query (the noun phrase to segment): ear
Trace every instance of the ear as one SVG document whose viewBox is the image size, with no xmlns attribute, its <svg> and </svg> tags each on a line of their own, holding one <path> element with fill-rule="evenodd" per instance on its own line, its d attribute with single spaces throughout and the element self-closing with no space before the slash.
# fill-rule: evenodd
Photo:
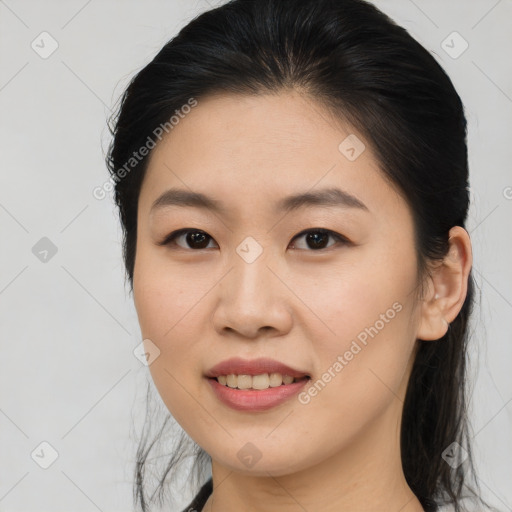
<svg viewBox="0 0 512 512">
<path fill-rule="evenodd" d="M 471 243 L 468 232 L 460 226 L 453 226 L 449 233 L 449 251 L 443 260 L 435 265 L 432 271 L 432 275 L 428 278 L 428 289 L 421 303 L 420 320 L 416 337 L 421 340 L 437 340 L 444 336 L 448 330 L 450 323 L 456 318 L 462 307 L 467 294 L 468 278 L 472 263 L 472 254 Z"/>
</svg>

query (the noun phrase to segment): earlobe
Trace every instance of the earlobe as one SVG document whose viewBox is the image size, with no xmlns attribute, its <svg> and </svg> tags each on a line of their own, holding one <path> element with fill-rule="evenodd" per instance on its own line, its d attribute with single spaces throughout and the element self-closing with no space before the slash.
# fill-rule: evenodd
<svg viewBox="0 0 512 512">
<path fill-rule="evenodd" d="M 421 303 L 421 315 L 416 338 L 423 340 L 436 340 L 442 338 L 449 329 L 449 325 L 458 315 L 464 303 L 467 293 L 469 273 L 472 265 L 472 256 L 471 243 L 468 232 L 460 226 L 453 226 L 449 233 L 449 240 L 450 246 L 447 254 L 443 260 L 435 265 L 429 278 L 428 289 Z"/>
</svg>

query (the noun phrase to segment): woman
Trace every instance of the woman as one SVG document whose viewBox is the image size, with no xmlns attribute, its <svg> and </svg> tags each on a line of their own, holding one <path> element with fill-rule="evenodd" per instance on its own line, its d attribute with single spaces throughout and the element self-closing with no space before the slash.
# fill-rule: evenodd
<svg viewBox="0 0 512 512">
<path fill-rule="evenodd" d="M 191 21 L 131 82 L 121 100 L 108 160 L 124 232 L 124 257 L 153 381 L 168 411 L 197 446 L 197 474 L 211 466 L 212 475 L 186 510 L 424 511 L 437 510 L 440 503 L 461 511 L 472 466 L 466 419 L 465 372 L 468 321 L 473 298 L 471 241 L 464 227 L 469 204 L 466 123 L 462 102 L 444 71 L 419 43 L 371 4 L 358 0 L 234 0 Z M 144 472 L 151 447 L 139 448 L 135 494 L 142 511 L 152 509 Z M 172 473 L 183 454 L 166 452 L 168 462 L 156 490 L 162 498 Z"/>
</svg>

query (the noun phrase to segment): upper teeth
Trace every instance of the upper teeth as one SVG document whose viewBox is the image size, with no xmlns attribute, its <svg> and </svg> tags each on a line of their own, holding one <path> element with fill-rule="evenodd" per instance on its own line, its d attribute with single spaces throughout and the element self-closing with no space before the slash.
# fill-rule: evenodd
<svg viewBox="0 0 512 512">
<path fill-rule="evenodd" d="M 217 377 L 218 382 L 231 388 L 246 389 L 254 389 L 263 390 L 272 387 L 276 387 L 285 384 L 290 384 L 295 380 L 294 377 L 287 375 L 283 375 L 279 373 L 262 374 L 253 376 L 249 375 L 237 375 L 233 374 L 220 376 Z"/>
</svg>

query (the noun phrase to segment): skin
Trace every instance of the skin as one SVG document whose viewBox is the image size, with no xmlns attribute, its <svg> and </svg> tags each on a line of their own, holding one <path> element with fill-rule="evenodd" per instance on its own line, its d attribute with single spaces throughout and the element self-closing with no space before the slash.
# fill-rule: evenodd
<svg viewBox="0 0 512 512">
<path fill-rule="evenodd" d="M 153 151 L 139 197 L 137 242 L 134 275 L 134 298 L 143 337 L 150 340 L 161 352 L 150 366 L 152 378 L 169 411 L 194 441 L 211 455 L 214 491 L 203 511 L 383 511 L 415 512 L 424 510 L 406 483 L 400 460 L 400 423 L 404 397 L 416 346 L 442 337 L 463 305 L 472 258 L 469 236 L 460 226 L 451 229 L 451 251 L 426 280 L 424 297 L 419 297 L 411 211 L 403 198 L 384 178 L 368 141 L 350 126 L 335 121 L 319 104 L 294 90 L 272 95 L 248 96 L 219 95 L 203 98 Z M 374 323 L 397 302 L 402 308 L 307 405 L 294 398 L 265 412 L 237 412 L 218 401 L 203 373 L 222 360 L 236 356 L 245 358 L 270 357 L 310 374 L 315 383 L 351 345 L 356 336 Z M 273 212 L 274 204 L 287 195 L 326 187 L 338 187 L 357 197 L 369 209 L 310 205 L 286 214 Z M 201 192 L 225 203 L 225 213 L 173 205 L 150 212 L 152 203 L 171 186 Z M 183 235 L 167 246 L 157 244 L 173 231 L 184 227 L 207 232 L 208 248 L 194 249 Z M 349 244 L 327 237 L 319 250 L 299 232 L 321 227 L 347 237 Z M 350 134 L 355 134 L 367 147 L 355 161 L 349 161 L 337 147 Z M 263 252 L 254 262 L 248 264 L 235 250 L 248 235 L 259 243 Z M 236 453 L 250 441 L 262 457 L 250 468 L 240 461 Z"/>
</svg>

